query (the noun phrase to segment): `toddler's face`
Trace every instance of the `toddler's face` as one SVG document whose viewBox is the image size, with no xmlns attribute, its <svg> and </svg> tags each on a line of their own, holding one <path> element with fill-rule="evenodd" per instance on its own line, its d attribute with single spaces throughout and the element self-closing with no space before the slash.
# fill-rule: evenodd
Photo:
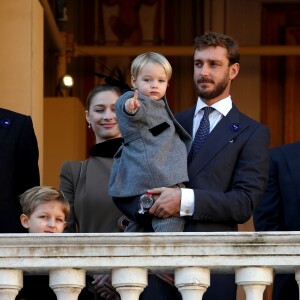
<svg viewBox="0 0 300 300">
<path fill-rule="evenodd" d="M 144 95 L 155 101 L 160 100 L 166 94 L 166 90 L 168 85 L 168 79 L 166 73 L 164 69 L 161 65 L 157 63 L 149 62 L 141 69 L 136 79 L 132 77 L 132 83 L 135 88 Z"/>
<path fill-rule="evenodd" d="M 53 201 L 49 201 L 39 204 L 29 218 L 26 214 L 21 214 L 21 222 L 24 227 L 28 229 L 29 233 L 62 233 L 66 225 L 65 216 L 62 208 L 62 204 L 54 199 Z"/>
</svg>

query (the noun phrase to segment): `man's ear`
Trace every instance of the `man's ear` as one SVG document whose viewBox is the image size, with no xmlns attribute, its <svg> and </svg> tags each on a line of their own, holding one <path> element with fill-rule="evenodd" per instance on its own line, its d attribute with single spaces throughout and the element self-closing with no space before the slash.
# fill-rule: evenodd
<svg viewBox="0 0 300 300">
<path fill-rule="evenodd" d="M 240 67 L 241 66 L 237 63 L 233 64 L 230 67 L 230 71 L 229 76 L 231 80 L 232 80 L 237 76 L 239 72 Z"/>
<path fill-rule="evenodd" d="M 20 216 L 21 223 L 23 227 L 28 229 L 29 227 L 29 217 L 27 215 L 23 214 Z"/>
</svg>

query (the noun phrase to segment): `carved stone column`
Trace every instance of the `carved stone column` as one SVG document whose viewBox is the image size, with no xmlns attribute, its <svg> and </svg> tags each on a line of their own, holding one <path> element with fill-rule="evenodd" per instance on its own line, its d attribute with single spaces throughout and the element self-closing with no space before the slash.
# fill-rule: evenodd
<svg viewBox="0 0 300 300">
<path fill-rule="evenodd" d="M 22 270 L 6 269 L 0 269 L 0 299 L 3 300 L 14 300 L 19 292 L 23 286 L 23 274 Z"/>
<path fill-rule="evenodd" d="M 186 267 L 182 268 L 175 269 L 175 284 L 182 296 L 183 300 L 201 300 L 203 296 L 210 284 L 210 270 L 206 268 L 196 267 Z"/>
<path fill-rule="evenodd" d="M 85 270 L 80 269 L 66 268 L 61 269 L 56 269 L 50 270 L 49 274 L 50 278 L 49 280 L 49 284 L 57 296 L 57 300 L 77 300 L 79 294 L 85 285 Z"/>
<path fill-rule="evenodd" d="M 148 281 L 147 276 L 147 269 L 141 268 L 117 268 L 112 270 L 112 284 L 116 289 L 120 295 L 122 300 L 138 300 L 139 296 L 147 285 Z"/>
<path fill-rule="evenodd" d="M 243 267 L 236 270 L 236 283 L 244 288 L 246 295 L 246 300 L 263 300 L 263 294 L 266 286 L 271 284 L 273 280 L 273 272 L 272 268 L 260 267 Z"/>
</svg>

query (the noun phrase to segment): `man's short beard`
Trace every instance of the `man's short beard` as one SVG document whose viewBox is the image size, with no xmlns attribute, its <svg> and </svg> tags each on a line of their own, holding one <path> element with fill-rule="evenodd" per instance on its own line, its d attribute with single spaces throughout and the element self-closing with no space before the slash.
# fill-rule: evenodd
<svg viewBox="0 0 300 300">
<path fill-rule="evenodd" d="M 196 89 L 198 97 L 199 97 L 204 100 L 210 100 L 215 98 L 222 94 L 227 87 L 229 83 L 229 77 L 227 76 L 225 76 L 222 81 L 217 84 L 213 90 L 209 91 L 203 91 L 199 89 L 197 83 L 196 84 Z"/>
</svg>

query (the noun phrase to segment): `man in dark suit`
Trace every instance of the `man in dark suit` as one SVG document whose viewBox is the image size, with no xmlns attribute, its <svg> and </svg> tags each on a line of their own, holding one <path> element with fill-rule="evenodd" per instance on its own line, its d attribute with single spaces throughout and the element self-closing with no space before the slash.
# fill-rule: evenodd
<svg viewBox="0 0 300 300">
<path fill-rule="evenodd" d="M 262 199 L 254 214 L 254 224 L 257 231 L 300 231 L 300 220 L 299 216 L 300 206 L 300 141 L 276 147 L 270 150 L 270 157 L 269 178 L 266 190 Z M 299 289 L 295 278 L 295 274 L 275 274 L 272 300 L 280 300 L 285 299 L 294 300 L 299 299 Z"/>
<path fill-rule="evenodd" d="M 0 233 L 15 233 L 26 232 L 20 223 L 21 207 L 18 196 L 26 190 L 40 184 L 38 162 L 38 146 L 32 123 L 31 117 L 27 116 L 11 111 L 0 108 L 0 206 L 2 214 L 0 221 Z"/>
<path fill-rule="evenodd" d="M 176 189 L 166 188 L 153 189 L 150 192 L 160 195 L 150 210 L 153 215 L 164 218 L 174 215 L 187 216 L 185 231 L 189 232 L 234 231 L 238 230 L 238 224 L 244 223 L 249 220 L 264 191 L 267 180 L 268 164 L 269 129 L 261 124 L 241 113 L 232 102 L 230 95 L 230 88 L 232 80 L 239 74 L 239 50 L 237 42 L 230 37 L 222 34 L 211 32 L 195 39 L 194 66 L 194 80 L 198 96 L 197 104 L 187 111 L 179 113 L 176 117 L 179 122 L 195 141 L 199 124 L 204 115 L 203 108 L 212 107 L 212 111 L 209 116 L 209 135 L 205 141 L 190 159 L 188 167 L 189 181 L 187 188 Z M 203 296 L 203 300 L 217 300 L 221 299 L 234 300 L 236 295 L 236 288 L 233 274 L 228 275 L 211 275 L 211 285 Z"/>
</svg>

